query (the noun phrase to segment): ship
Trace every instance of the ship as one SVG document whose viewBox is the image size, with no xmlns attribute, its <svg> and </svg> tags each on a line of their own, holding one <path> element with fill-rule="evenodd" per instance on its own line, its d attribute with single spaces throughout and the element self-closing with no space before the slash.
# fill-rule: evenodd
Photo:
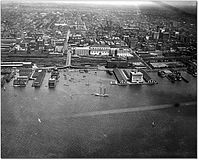
<svg viewBox="0 0 199 160">
<path fill-rule="evenodd" d="M 109 96 L 106 92 L 106 88 L 104 88 L 104 93 L 102 93 L 102 87 L 100 87 L 100 92 L 98 93 L 94 93 L 95 96 L 104 97 L 108 97 Z"/>
<path fill-rule="evenodd" d="M 56 79 L 55 78 L 51 78 L 48 80 L 48 84 L 49 88 L 55 88 L 56 86 Z"/>
</svg>

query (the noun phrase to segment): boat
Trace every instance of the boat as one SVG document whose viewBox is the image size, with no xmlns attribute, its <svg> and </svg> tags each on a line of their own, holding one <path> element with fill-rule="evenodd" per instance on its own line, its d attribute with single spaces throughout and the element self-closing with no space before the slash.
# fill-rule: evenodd
<svg viewBox="0 0 199 160">
<path fill-rule="evenodd" d="M 56 80 L 53 76 L 53 78 L 50 78 L 48 82 L 49 89 L 50 88 L 55 88 L 56 86 Z"/>
<path fill-rule="evenodd" d="M 175 78 L 173 74 L 168 74 L 167 77 L 172 83 L 175 83 Z"/>
<path fill-rule="evenodd" d="M 13 87 L 26 87 L 26 81 L 22 79 L 14 79 L 13 83 Z"/>
<path fill-rule="evenodd" d="M 178 81 L 181 81 L 182 79 L 181 73 L 180 72 L 176 72 L 176 77 Z"/>
<path fill-rule="evenodd" d="M 110 84 L 113 85 L 117 85 L 118 84 L 117 81 L 111 81 Z"/>
<path fill-rule="evenodd" d="M 90 86 L 89 81 L 84 85 L 89 86 L 89 84 Z"/>
<path fill-rule="evenodd" d="M 106 88 L 104 88 L 104 93 L 102 93 L 102 87 L 100 87 L 100 93 L 94 93 L 95 96 L 104 97 L 108 97 L 109 96 L 106 92 Z"/>
<path fill-rule="evenodd" d="M 166 76 L 164 71 L 158 71 L 158 77 L 159 75 L 162 79 L 163 78 Z"/>
</svg>

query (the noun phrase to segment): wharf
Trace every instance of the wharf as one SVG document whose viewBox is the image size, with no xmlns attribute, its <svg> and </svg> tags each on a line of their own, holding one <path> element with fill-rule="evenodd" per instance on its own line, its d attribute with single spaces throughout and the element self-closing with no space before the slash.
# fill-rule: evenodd
<svg viewBox="0 0 199 160">
<path fill-rule="evenodd" d="M 127 81 L 125 77 L 122 73 L 120 69 L 116 68 L 113 70 L 113 72 L 119 84 L 127 84 Z"/>
</svg>

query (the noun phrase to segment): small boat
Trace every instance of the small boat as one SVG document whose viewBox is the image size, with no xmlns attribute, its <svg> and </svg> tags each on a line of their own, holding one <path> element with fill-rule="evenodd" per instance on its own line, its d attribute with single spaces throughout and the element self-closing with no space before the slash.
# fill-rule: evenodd
<svg viewBox="0 0 199 160">
<path fill-rule="evenodd" d="M 159 77 L 164 78 L 166 75 L 164 71 L 158 71 L 158 76 L 161 76 Z"/>
<path fill-rule="evenodd" d="M 117 81 L 111 81 L 110 84 L 113 85 L 117 85 L 118 84 Z"/>
<path fill-rule="evenodd" d="M 90 86 L 89 81 L 84 85 L 89 86 L 89 84 Z"/>
</svg>

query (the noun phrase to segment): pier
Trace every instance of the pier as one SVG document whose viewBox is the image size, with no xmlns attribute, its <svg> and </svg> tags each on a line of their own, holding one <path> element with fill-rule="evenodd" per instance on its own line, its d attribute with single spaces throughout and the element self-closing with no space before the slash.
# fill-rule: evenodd
<svg viewBox="0 0 199 160">
<path fill-rule="evenodd" d="M 127 84 L 127 81 L 120 69 L 116 68 L 113 70 L 113 72 L 119 84 Z"/>
</svg>

